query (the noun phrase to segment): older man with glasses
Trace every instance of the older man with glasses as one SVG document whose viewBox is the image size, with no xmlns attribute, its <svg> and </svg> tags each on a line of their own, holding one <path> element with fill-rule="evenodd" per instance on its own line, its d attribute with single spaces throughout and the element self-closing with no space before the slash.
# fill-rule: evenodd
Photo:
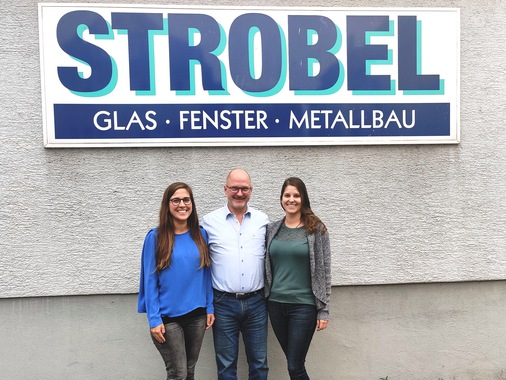
<svg viewBox="0 0 506 380">
<path fill-rule="evenodd" d="M 203 218 L 202 225 L 208 233 L 211 261 L 212 283 L 214 290 L 214 310 L 216 319 L 213 328 L 213 334 L 218 376 L 218 380 L 236 380 L 239 343 L 239 334 L 242 334 L 249 370 L 249 380 L 266 380 L 268 374 L 267 355 L 267 313 L 263 290 L 264 282 L 265 238 L 266 226 L 269 221 L 265 213 L 248 206 L 252 191 L 251 178 L 244 169 L 234 169 L 228 175 L 223 189 L 228 200 L 225 206 L 210 213 Z"/>
</svg>

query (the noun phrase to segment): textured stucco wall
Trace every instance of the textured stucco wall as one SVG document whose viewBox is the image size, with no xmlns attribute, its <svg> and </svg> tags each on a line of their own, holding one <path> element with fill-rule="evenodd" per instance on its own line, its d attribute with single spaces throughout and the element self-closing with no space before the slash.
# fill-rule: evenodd
<svg viewBox="0 0 506 380">
<path fill-rule="evenodd" d="M 506 110 L 506 31 L 504 27 L 506 9 L 504 0 L 466 1 L 277 1 L 258 0 L 255 5 L 273 5 L 397 7 L 461 7 L 461 144 L 445 146 L 335 146 L 313 147 L 50 149 L 43 149 L 37 4 L 34 0 L 2 3 L 0 18 L 0 297 L 12 297 L 133 292 L 137 290 L 140 253 L 143 238 L 148 229 L 155 225 L 162 192 L 169 183 L 180 179 L 193 185 L 200 216 L 225 203 L 222 186 L 226 172 L 236 166 L 246 167 L 252 175 L 255 188 L 251 204 L 265 210 L 273 220 L 282 214 L 277 199 L 281 183 L 288 176 L 297 174 L 307 182 L 314 210 L 329 226 L 333 251 L 333 285 L 461 281 L 506 279 L 506 136 L 503 120 Z M 240 1 L 207 1 L 173 1 L 172 4 L 211 5 L 238 5 Z M 138 1 L 137 3 L 167 4 L 162 1 Z"/>
</svg>

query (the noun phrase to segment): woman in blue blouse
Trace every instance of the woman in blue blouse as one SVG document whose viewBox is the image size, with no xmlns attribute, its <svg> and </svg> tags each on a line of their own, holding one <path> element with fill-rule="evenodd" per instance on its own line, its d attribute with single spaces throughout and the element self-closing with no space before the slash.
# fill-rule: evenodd
<svg viewBox="0 0 506 380">
<path fill-rule="evenodd" d="M 210 273 L 210 261 L 207 245 L 207 234 L 199 225 L 199 221 L 191 188 L 185 183 L 177 182 L 172 184 L 165 190 L 160 210 L 159 226 L 149 231 L 144 242 L 142 254 L 140 287 L 138 301 L 138 311 L 147 313 L 152 339 L 163 359 L 167 370 L 167 379 L 194 379 L 195 366 L 198 358 L 206 329 L 210 328 L 214 321 L 213 296 Z"/>
<path fill-rule="evenodd" d="M 280 199 L 281 205 L 285 212 L 285 217 L 268 225 L 266 234 L 267 254 L 265 262 L 265 295 L 268 299 L 268 313 L 274 333 L 286 356 L 290 379 L 309 379 L 305 366 L 305 359 L 315 330 L 323 330 L 328 326 L 329 302 L 331 290 L 331 259 L 329 237 L 326 227 L 311 209 L 308 195 L 304 181 L 295 177 L 290 177 L 283 183 Z"/>
</svg>

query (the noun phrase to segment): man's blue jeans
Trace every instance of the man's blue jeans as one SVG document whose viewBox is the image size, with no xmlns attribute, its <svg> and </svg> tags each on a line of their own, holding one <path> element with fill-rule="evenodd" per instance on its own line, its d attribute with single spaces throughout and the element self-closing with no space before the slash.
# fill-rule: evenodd
<svg viewBox="0 0 506 380">
<path fill-rule="evenodd" d="M 242 334 L 249 370 L 249 380 L 266 380 L 268 375 L 267 352 L 267 333 L 268 329 L 266 303 L 262 292 L 242 300 L 233 298 L 215 290 L 214 295 L 214 309 L 216 318 L 213 327 L 213 336 L 218 374 L 218 380 L 237 380 L 237 366 L 239 343 L 239 333 Z"/>
<path fill-rule="evenodd" d="M 268 306 L 269 316 L 273 330 L 286 356 L 288 371 L 291 379 L 301 379 L 308 380 L 309 378 L 305 366 L 305 360 L 316 326 L 316 307 L 312 305 L 281 303 L 269 301 Z"/>
</svg>

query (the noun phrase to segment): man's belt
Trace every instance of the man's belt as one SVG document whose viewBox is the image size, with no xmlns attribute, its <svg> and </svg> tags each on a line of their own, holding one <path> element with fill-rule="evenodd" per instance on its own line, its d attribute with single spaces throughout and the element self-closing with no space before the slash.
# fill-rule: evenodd
<svg viewBox="0 0 506 380">
<path fill-rule="evenodd" d="M 255 295 L 259 294 L 259 290 L 253 292 L 241 293 L 231 293 L 218 290 L 215 291 L 227 297 L 233 298 L 237 299 L 242 300 L 249 298 Z"/>
</svg>

